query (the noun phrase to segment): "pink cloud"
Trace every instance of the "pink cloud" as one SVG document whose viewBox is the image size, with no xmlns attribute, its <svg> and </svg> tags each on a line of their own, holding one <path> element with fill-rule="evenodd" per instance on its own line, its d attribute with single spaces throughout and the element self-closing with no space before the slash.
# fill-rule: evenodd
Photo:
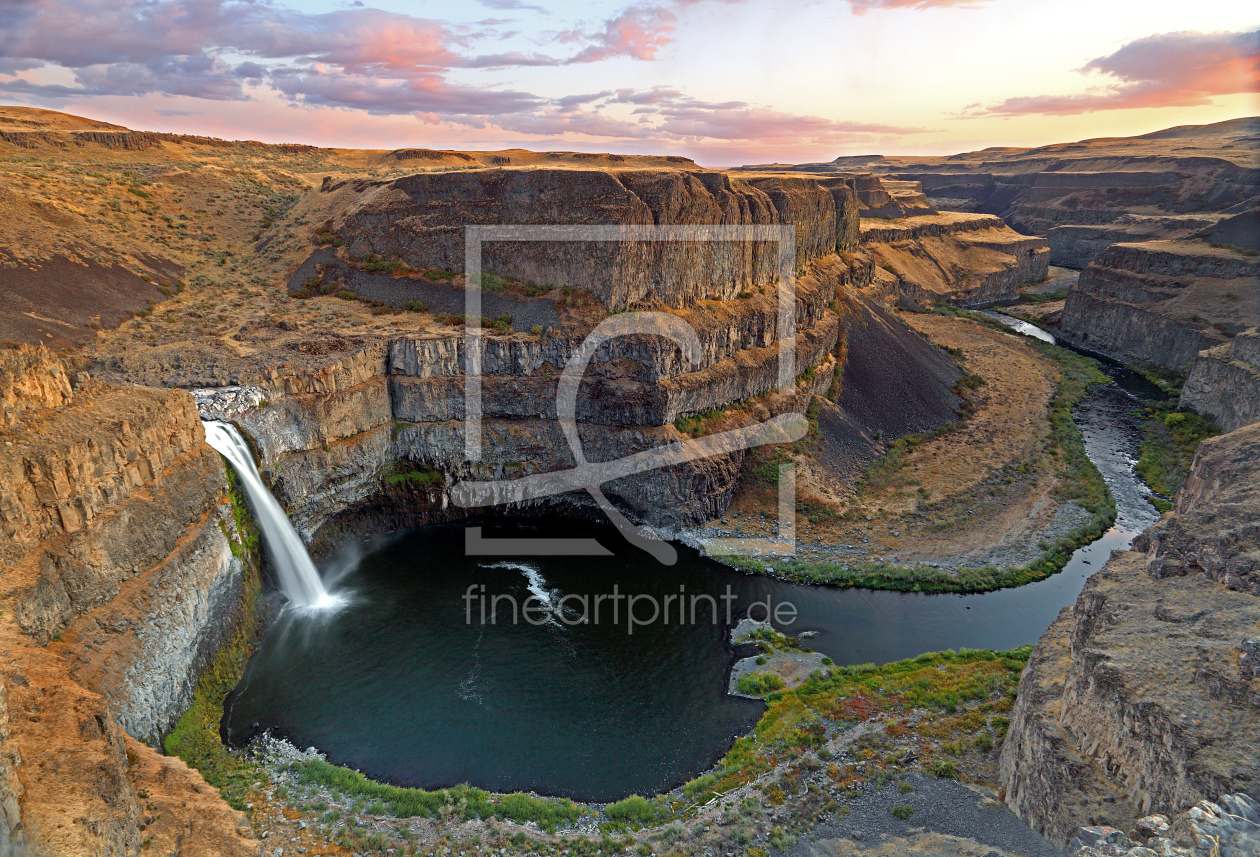
<svg viewBox="0 0 1260 857">
<path fill-rule="evenodd" d="M 900 9 L 923 10 L 935 8 L 974 8 L 991 0 L 847 0 L 854 13 L 861 16 L 872 10 L 883 9 Z"/>
<path fill-rule="evenodd" d="M 1178 32 L 1154 35 L 1128 43 L 1112 54 L 1092 60 L 1080 70 L 1084 73 L 1097 73 L 1113 79 L 1103 90 L 1071 95 L 1050 95 L 1015 97 L 967 115 L 1070 115 L 1103 110 L 1200 105 L 1208 104 L 1213 96 L 1255 91 L 1260 74 L 1260 31 L 1235 33 Z"/>
</svg>

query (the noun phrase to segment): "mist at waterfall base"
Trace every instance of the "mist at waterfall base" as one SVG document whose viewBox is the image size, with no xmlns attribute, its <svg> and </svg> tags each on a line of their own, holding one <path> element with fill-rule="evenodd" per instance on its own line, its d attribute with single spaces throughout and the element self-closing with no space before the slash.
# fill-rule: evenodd
<svg viewBox="0 0 1260 857">
<path fill-rule="evenodd" d="M 282 508 L 263 482 L 254 462 L 251 450 L 237 429 L 230 424 L 216 421 L 203 421 L 207 443 L 227 459 L 238 476 L 247 496 L 276 573 L 280 588 L 293 608 L 309 610 L 329 610 L 342 605 L 344 598 L 329 592 L 302 542 Z"/>
<path fill-rule="evenodd" d="M 668 569 L 627 544 L 615 530 L 565 519 L 489 520 L 428 527 L 368 543 L 359 563 L 345 562 L 344 586 L 356 596 L 343 610 L 322 614 L 284 613 L 268 633 L 224 709 L 223 735 L 238 745 L 267 730 L 383 781 L 432 788 L 464 783 L 498 791 L 526 790 L 599 802 L 666 790 L 708 769 L 759 720 L 763 704 L 725 694 L 730 667 L 736 655 L 721 624 L 649 625 L 628 636 L 624 625 L 468 624 L 464 596 L 471 583 L 522 600 L 541 591 L 556 602 L 566 593 L 644 593 L 659 597 L 679 591 L 720 595 L 728 584 L 736 595 L 736 617 L 753 601 L 791 602 L 799 613 L 795 623 L 777 626 L 786 633 L 817 632 L 806 644 L 841 664 L 882 663 L 949 648 L 1011 649 L 1037 640 L 1063 607 L 1073 604 L 1087 577 L 1158 517 L 1134 471 L 1140 434 L 1132 413 L 1142 398 L 1155 398 L 1144 379 L 1116 364 L 1103 367 L 1118 383 L 1098 387 L 1073 411 L 1088 455 L 1101 472 L 1117 502 L 1117 523 L 1095 542 L 1077 550 L 1061 573 L 1016 589 L 962 596 L 801 586 L 731 571 L 678 544 L 678 564 Z M 611 557 L 478 558 L 464 556 L 464 528 L 483 525 L 486 536 L 592 536 L 616 554 Z"/>
</svg>

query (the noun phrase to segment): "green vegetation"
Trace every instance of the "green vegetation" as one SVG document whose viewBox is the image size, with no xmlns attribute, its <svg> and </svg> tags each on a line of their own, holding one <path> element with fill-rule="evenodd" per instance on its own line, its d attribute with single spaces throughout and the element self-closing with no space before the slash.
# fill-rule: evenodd
<svg viewBox="0 0 1260 857">
<path fill-rule="evenodd" d="M 406 470 L 396 468 L 394 472 L 386 474 L 383 478 L 386 485 L 394 489 L 407 490 L 422 490 L 434 487 L 439 487 L 444 484 L 444 476 L 442 472 L 430 470 Z M 396 423 L 392 432 L 398 430 L 400 424 Z"/>
<path fill-rule="evenodd" d="M 897 805 L 890 808 L 890 813 L 895 817 L 902 820 L 907 820 L 912 816 L 915 811 L 913 807 L 906 805 Z"/>
<path fill-rule="evenodd" d="M 692 780 L 683 786 L 683 794 L 689 798 L 694 798 L 698 795 L 711 791 L 717 780 L 716 775 L 710 773 Z"/>
<path fill-rule="evenodd" d="M 536 284 L 531 282 L 522 282 L 511 276 L 504 277 L 488 272 L 481 272 L 480 281 L 483 290 L 491 293 L 500 295 L 509 292 L 525 297 L 538 297 L 546 294 L 552 290 L 552 286 Z"/>
<path fill-rule="evenodd" d="M 243 810 L 252 784 L 262 774 L 257 765 L 227 748 L 220 739 L 219 726 L 222 719 L 224 698 L 236 685 L 262 628 L 257 606 L 261 583 L 258 564 L 260 537 L 235 472 L 227 467 L 231 505 L 239 539 L 232 539 L 225 528 L 233 554 L 245 560 L 244 587 L 241 624 L 230 639 L 216 654 L 211 664 L 200 677 L 194 691 L 192 703 L 163 742 L 165 753 L 177 757 L 198 770 L 210 785 L 216 788 L 234 809 Z"/>
<path fill-rule="evenodd" d="M 902 715 L 913 710 L 926 710 L 931 716 L 916 727 L 925 736 L 947 738 L 983 726 L 986 720 L 998 728 L 995 714 L 1006 715 L 1013 704 L 1019 677 L 1033 647 L 1027 646 L 1011 651 L 970 651 L 932 653 L 889 664 L 834 667 L 814 672 L 801 686 L 774 694 L 767 699 L 767 710 L 750 735 L 738 739 L 720 765 L 712 791 L 723 793 L 744 784 L 780 760 L 821 744 L 825 720 L 843 726 Z M 939 776 L 957 775 L 951 763 L 936 759 L 927 766 Z M 855 745 L 859 757 L 869 762 L 891 763 L 893 759 L 868 753 Z M 890 720 L 889 731 L 909 734 L 909 728 Z M 777 799 L 773 790 L 766 792 L 772 803 Z"/>
<path fill-rule="evenodd" d="M 394 260 L 389 260 L 375 253 L 368 253 L 362 259 L 358 260 L 357 265 L 361 270 L 371 273 L 384 273 L 397 276 L 409 273 L 413 270 L 404 263 Z"/>
<path fill-rule="evenodd" d="M 1187 478 L 1195 452 L 1202 441 L 1221 432 L 1210 418 L 1185 409 L 1171 409 L 1163 403 L 1152 403 L 1145 409 L 1143 425 L 1144 439 L 1140 448 L 1141 455 L 1135 471 L 1152 490 L 1167 497 L 1172 497 Z M 1172 506 L 1159 498 L 1151 498 L 1162 513 Z"/>
<path fill-rule="evenodd" d="M 318 759 L 302 759 L 290 765 L 299 785 L 317 786 L 347 801 L 372 801 L 367 810 L 372 814 L 392 816 L 398 818 L 454 816 L 463 820 L 501 818 L 523 823 L 533 821 L 546 832 L 555 832 L 560 826 L 574 824 L 583 814 L 583 809 L 570 800 L 537 798 L 520 792 L 496 797 L 485 791 L 466 785 L 431 791 L 390 785 L 369 779 L 359 772 Z"/>
<path fill-rule="evenodd" d="M 1061 289 L 1050 292 L 1034 293 L 1023 293 L 1019 296 L 1024 300 L 1029 300 L 1038 303 L 1044 303 L 1065 300 L 1069 290 L 1067 289 Z"/>
<path fill-rule="evenodd" d="M 901 473 L 905 457 L 926 442 L 943 436 L 958 429 L 963 423 L 953 422 L 929 431 L 900 438 L 890 443 L 885 453 L 865 467 L 856 485 L 858 496 L 890 488 L 904 487 L 915 483 Z"/>
<path fill-rule="evenodd" d="M 610 820 L 631 827 L 645 826 L 664 820 L 670 816 L 670 808 L 667 801 L 662 796 L 651 801 L 638 795 L 633 795 L 609 805 L 605 809 L 605 813 Z"/>
<path fill-rule="evenodd" d="M 899 792 L 903 794 L 911 793 L 915 791 L 914 787 L 910 782 L 901 781 L 898 785 Z"/>
<path fill-rule="evenodd" d="M 421 301 L 415 300 L 410 300 L 402 302 L 401 307 L 402 310 L 409 312 L 423 313 L 428 311 L 427 305 Z"/>
<path fill-rule="evenodd" d="M 783 689 L 784 683 L 780 677 L 771 673 L 754 673 L 741 676 L 736 685 L 738 691 L 751 696 L 762 696 Z"/>
</svg>

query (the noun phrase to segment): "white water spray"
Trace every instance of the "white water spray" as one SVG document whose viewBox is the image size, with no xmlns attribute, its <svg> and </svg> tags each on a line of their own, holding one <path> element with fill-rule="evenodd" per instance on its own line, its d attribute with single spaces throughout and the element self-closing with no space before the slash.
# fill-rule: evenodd
<svg viewBox="0 0 1260 857">
<path fill-rule="evenodd" d="M 225 457 L 231 464 L 243 483 L 277 572 L 281 590 L 295 607 L 323 610 L 338 606 L 343 600 L 327 590 L 301 540 L 280 505 L 263 482 L 254 462 L 250 449 L 236 428 L 230 424 L 216 421 L 203 421 L 207 443 Z"/>
</svg>

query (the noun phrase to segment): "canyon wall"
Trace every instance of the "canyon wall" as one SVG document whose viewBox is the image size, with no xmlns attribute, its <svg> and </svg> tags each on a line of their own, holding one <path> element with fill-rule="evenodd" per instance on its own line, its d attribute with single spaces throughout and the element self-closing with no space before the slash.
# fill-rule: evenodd
<svg viewBox="0 0 1260 857">
<path fill-rule="evenodd" d="M 468 338 L 459 329 L 373 339 L 346 356 L 333 356 L 324 368 L 270 370 L 259 375 L 257 394 L 244 397 L 235 389 L 197 391 L 203 414 L 234 419 L 255 444 L 264 473 L 301 531 L 322 544 L 321 528 L 333 518 L 378 505 L 413 473 L 438 472 L 447 486 L 465 480 L 507 481 L 515 477 L 570 469 L 576 461 L 556 422 L 559 375 L 583 344 L 584 329 L 560 328 L 544 335 L 486 333 L 476 346 L 481 369 L 482 457 L 468 462 L 465 450 L 465 382 L 470 359 Z M 674 424 L 678 418 L 744 403 L 728 429 L 786 412 L 804 412 L 812 395 L 826 391 L 831 381 L 841 322 L 833 306 L 851 268 L 833 254 L 811 263 L 797 280 L 793 339 L 796 381 L 780 391 L 777 298 L 760 294 L 640 319 L 660 330 L 664 319 L 687 325 L 696 335 L 697 352 L 688 355 L 672 340 L 651 331 L 609 340 L 595 350 L 578 391 L 576 413 L 583 450 L 589 461 L 604 461 L 686 440 Z M 721 515 L 736 485 L 744 450 L 735 451 L 614 480 L 606 492 L 631 518 L 668 533 Z M 398 498 L 428 507 L 429 520 L 456 513 L 439 484 L 422 497 Z M 592 507 L 584 492 L 552 499 L 554 505 Z M 523 501 L 505 486 L 495 504 Z"/>
<path fill-rule="evenodd" d="M 151 785 L 170 826 L 219 831 L 206 840 L 228 855 L 256 851 L 248 826 L 177 760 L 161 760 L 149 746 L 128 743 L 127 733 L 155 746 L 189 705 L 196 679 L 241 614 L 244 568 L 234 552 L 235 527 L 219 457 L 206 446 L 193 400 L 185 391 L 110 387 L 81 376 L 72 391 L 65 369 L 46 350 L 24 348 L 0 353 L 0 398 L 7 403 L 0 462 L 0 628 L 6 660 L 0 667 L 0 811 L 0 841 L 18 854 L 93 855 L 136 853 L 151 819 L 137 796 L 151 784 L 132 779 L 137 765 L 148 765 L 171 781 Z"/>
<path fill-rule="evenodd" d="M 1049 253 L 1044 239 L 1021 235 L 1008 228 L 999 218 L 990 215 L 949 212 L 943 214 L 911 217 L 901 220 L 861 220 L 861 235 L 864 246 L 878 266 L 887 272 L 901 295 L 920 303 L 942 301 L 965 307 L 982 307 L 1019 298 L 1019 284 L 1043 280 L 1047 277 Z"/>
<path fill-rule="evenodd" d="M 1159 241 L 1140 244 L 1115 244 L 1102 251 L 1085 270 L 1067 296 L 1058 331 L 1068 341 L 1139 366 L 1186 372 L 1200 351 L 1219 345 L 1260 319 L 1260 264 L 1255 257 L 1196 241 Z"/>
<path fill-rule="evenodd" d="M 359 180 L 327 187 L 342 199 L 331 225 L 352 257 L 372 253 L 401 261 L 415 269 L 465 270 L 465 226 L 592 225 L 610 230 L 605 240 L 495 241 L 482 244 L 482 270 L 528 282 L 588 289 L 612 311 L 657 304 L 683 309 L 701 300 L 726 300 L 776 281 L 780 266 L 778 241 L 707 239 L 705 230 L 712 226 L 795 226 L 795 268 L 850 246 L 857 215 L 846 186 L 831 188 L 809 178 L 768 176 L 743 179 L 716 172 L 671 170 L 541 169 L 492 169 L 420 174 L 383 182 Z M 626 230 L 655 226 L 675 227 L 681 239 L 652 242 L 638 240 Z"/>
<path fill-rule="evenodd" d="M 1180 401 L 1182 405 L 1211 416 L 1224 431 L 1231 431 L 1254 422 L 1260 422 L 1260 330 L 1253 328 L 1238 335 L 1226 344 L 1202 351 L 1196 357 L 1182 391 Z"/>
<path fill-rule="evenodd" d="M 1028 824 L 1062 847 L 1079 826 L 1109 824 L 1128 831 L 1137 817 L 1157 812 L 1169 815 L 1233 792 L 1255 795 L 1260 776 L 1260 669 L 1257 665 L 1260 642 L 1260 430 L 1260 422 L 1203 443 L 1174 510 L 1136 539 L 1131 551 L 1115 551 L 1106 565 L 1088 580 L 1074 607 L 1065 609 L 1038 643 L 1023 675 L 1000 761 L 1003 800 Z"/>
</svg>

